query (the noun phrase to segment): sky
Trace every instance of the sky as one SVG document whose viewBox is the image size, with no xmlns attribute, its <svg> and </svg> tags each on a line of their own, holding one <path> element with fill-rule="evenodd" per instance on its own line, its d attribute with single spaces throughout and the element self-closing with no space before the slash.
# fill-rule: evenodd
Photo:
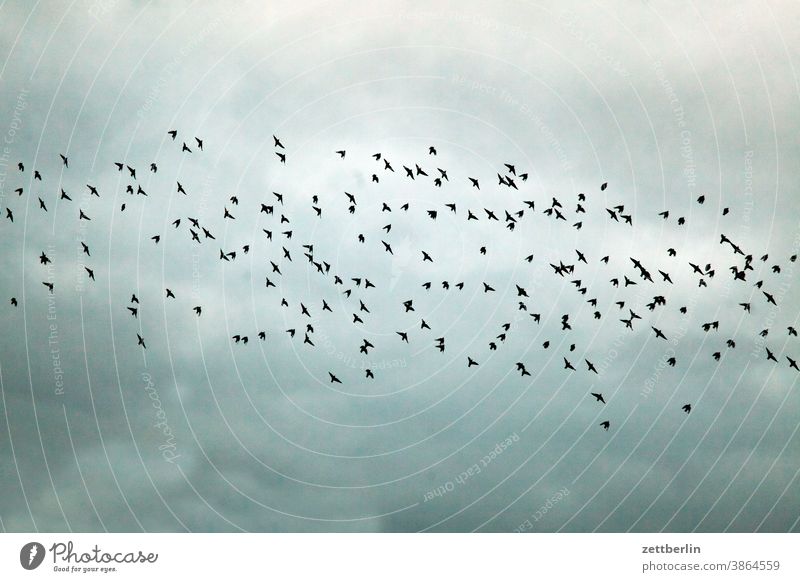
<svg viewBox="0 0 800 582">
<path fill-rule="evenodd" d="M 798 25 L 800 6 L 789 0 L 702 4 L 687 2 L 174 2 L 107 0 L 37 3 L 0 1 L 0 328 L 0 531 L 225 532 L 784 532 L 800 530 L 800 386 L 788 358 L 800 359 L 800 340 L 787 331 L 800 323 L 795 254 L 800 254 Z M 721 235 L 754 258 L 743 282 L 729 268 L 746 264 Z M 192 242 L 190 216 L 216 238 Z M 643 280 L 630 258 L 640 261 L 655 281 Z M 498 184 L 498 175 L 511 177 L 517 189 Z M 429 174 L 406 178 L 403 165 Z M 575 265 L 562 277 L 550 265 Z M 630 309 L 641 317 L 625 328 Z M 666 305 L 646 307 L 658 295 Z"/>
</svg>

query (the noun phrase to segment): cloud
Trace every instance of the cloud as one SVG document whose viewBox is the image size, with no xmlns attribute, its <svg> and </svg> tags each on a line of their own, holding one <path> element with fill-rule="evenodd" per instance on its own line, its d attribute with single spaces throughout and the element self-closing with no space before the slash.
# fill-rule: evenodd
<svg viewBox="0 0 800 582">
<path fill-rule="evenodd" d="M 105 1 L 57 11 L 4 6 L 0 25 L 1 77 L 11 96 L 0 103 L 0 212 L 12 208 L 16 221 L 2 224 L 0 342 L 2 489 L 0 516 L 5 531 L 516 531 L 786 531 L 797 528 L 796 375 L 785 358 L 800 355 L 787 327 L 797 325 L 796 264 L 788 259 L 799 250 L 798 200 L 786 187 L 796 182 L 796 99 L 785 22 L 798 11 L 791 3 L 708 8 L 621 3 L 604 7 L 504 5 L 490 9 L 479 3 L 242 4 L 155 4 Z M 734 281 L 728 268 L 743 261 L 718 240 L 723 233 L 754 258 L 746 282 Z M 517 191 L 496 184 L 505 162 L 515 164 Z M 189 217 L 216 236 L 192 242 Z M 633 225 L 613 221 L 605 210 L 619 204 Z M 644 263 L 655 283 L 641 280 L 629 257 Z M 512 434 L 519 438 L 484 465 L 487 455 Z M 575 264 L 575 272 L 560 278 L 549 264 Z M 620 322 L 632 309 L 642 317 L 630 331 Z M 559 200 L 566 222 L 542 213 Z M 286 164 L 277 161 L 273 134 L 285 144 Z M 694 274 L 688 263 L 713 266 L 714 276 Z M 54 260 L 51 270 L 37 263 L 43 249 Z M 440 167 L 449 174 L 440 189 L 432 185 Z M 127 311 L 133 293 L 139 298 L 137 319 Z M 719 320 L 719 330 L 705 333 L 700 324 Z M 402 167 L 427 171 L 409 181 Z M 365 338 L 376 346 L 366 355 L 358 350 Z M 234 261 L 219 261 L 219 251 L 237 253 Z M 433 339 L 445 336 L 447 349 L 439 353 Z M 522 377 L 514 366 L 521 360 L 532 375 Z M 603 392 L 607 405 L 600 405 L 588 392 Z M 69 154 L 70 168 L 62 168 L 58 153 Z M 98 281 L 88 281 L 83 266 L 93 268 Z M 667 305 L 647 308 L 657 294 Z M 767 346 L 779 363 L 765 361 Z M 353 214 L 345 191 L 357 199 Z"/>
</svg>

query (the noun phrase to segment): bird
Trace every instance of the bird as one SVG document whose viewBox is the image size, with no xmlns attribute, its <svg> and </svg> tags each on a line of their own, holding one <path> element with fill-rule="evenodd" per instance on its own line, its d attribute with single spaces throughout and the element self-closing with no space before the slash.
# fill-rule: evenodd
<svg viewBox="0 0 800 582">
<path fill-rule="evenodd" d="M 686 404 L 682 406 L 682 410 L 687 414 L 689 414 L 691 411 L 691 404 Z"/>
<path fill-rule="evenodd" d="M 179 131 L 182 135 L 181 152 L 191 154 L 189 158 L 178 158 L 178 164 L 189 163 L 193 165 L 176 169 L 176 177 L 165 180 L 168 200 L 171 194 L 182 194 L 176 202 L 179 206 L 168 206 L 173 209 L 188 205 L 204 210 L 200 215 L 204 224 L 209 216 L 208 223 L 201 226 L 199 218 L 188 217 L 181 211 L 175 216 L 144 214 L 149 225 L 153 218 L 166 218 L 176 231 L 185 229 L 191 240 L 179 240 L 186 235 L 176 233 L 178 245 L 192 246 L 193 261 L 207 253 L 213 260 L 218 255 L 214 248 L 219 248 L 219 260 L 227 263 L 221 266 L 230 272 L 230 276 L 240 278 L 252 272 L 265 278 L 262 294 L 254 294 L 253 299 L 261 303 L 254 304 L 259 309 L 271 310 L 279 305 L 289 328 L 285 330 L 294 346 L 295 338 L 299 342 L 302 334 L 303 344 L 315 349 L 319 336 L 314 335 L 315 326 L 328 331 L 341 327 L 344 334 L 346 326 L 341 325 L 350 321 L 338 320 L 340 316 L 349 320 L 348 314 L 352 314 L 353 324 L 366 333 L 365 319 L 371 325 L 370 318 L 390 318 L 396 316 L 399 319 L 403 313 L 414 312 L 412 320 L 397 323 L 395 329 L 400 341 L 410 345 L 413 339 L 415 355 L 419 343 L 440 353 L 445 351 L 445 337 L 436 338 L 431 346 L 423 338 L 418 339 L 414 331 L 418 321 L 420 337 L 429 331 L 430 335 L 441 335 L 440 327 L 450 329 L 451 322 L 440 321 L 440 301 L 449 309 L 466 312 L 466 323 L 479 323 L 479 319 L 485 318 L 487 323 L 497 324 L 499 314 L 512 311 L 519 317 L 501 325 L 502 329 L 495 331 L 495 337 L 485 337 L 490 351 L 496 351 L 499 358 L 521 347 L 517 342 L 517 333 L 525 334 L 529 322 L 549 335 L 559 320 L 556 317 L 551 322 L 548 314 L 564 314 L 560 316 L 562 334 L 570 332 L 574 337 L 550 335 L 550 338 L 538 340 L 543 349 L 558 347 L 557 354 L 562 355 L 564 370 L 576 371 L 566 354 L 578 361 L 584 358 L 587 372 L 599 376 L 599 369 L 588 359 L 589 352 L 581 353 L 578 342 L 570 343 L 571 339 L 593 335 L 606 327 L 596 325 L 603 322 L 615 304 L 620 311 L 629 308 L 629 316 L 620 320 L 638 341 L 646 340 L 649 334 L 641 335 L 635 320 L 643 320 L 641 325 L 649 325 L 656 338 L 669 341 L 662 329 L 673 329 L 673 322 L 666 318 L 674 313 L 661 308 L 667 304 L 667 297 L 680 297 L 686 289 L 680 285 L 690 285 L 710 299 L 720 303 L 714 307 L 721 309 L 718 321 L 696 322 L 705 333 L 718 332 L 722 321 L 726 333 L 734 337 L 723 338 L 726 348 L 714 341 L 707 353 L 723 365 L 722 355 L 726 355 L 725 349 L 735 349 L 737 344 L 748 346 L 745 326 L 736 325 L 736 336 L 728 330 L 729 321 L 723 312 L 729 304 L 713 295 L 718 292 L 715 270 L 726 278 L 730 272 L 732 286 L 725 290 L 726 298 L 730 292 L 730 305 L 738 304 L 747 313 L 760 317 L 764 304 L 758 299 L 751 308 L 753 290 L 761 292 L 767 305 L 778 306 L 785 296 L 783 286 L 778 293 L 775 275 L 780 275 L 781 279 L 790 274 L 782 259 L 769 259 L 769 255 L 781 254 L 770 247 L 768 254 L 763 250 L 749 255 L 747 245 L 740 247 L 725 234 L 720 234 L 719 244 L 723 246 L 712 253 L 707 252 L 707 246 L 695 244 L 690 251 L 689 270 L 680 258 L 678 266 L 670 265 L 673 258 L 678 257 L 675 249 L 666 244 L 656 254 L 650 253 L 647 258 L 628 257 L 634 267 L 613 253 L 603 256 L 596 264 L 593 250 L 606 247 L 606 241 L 593 239 L 590 235 L 597 221 L 611 227 L 609 220 L 621 225 L 633 225 L 634 218 L 639 219 L 639 214 L 626 209 L 627 200 L 613 201 L 595 205 L 591 194 L 577 193 L 577 200 L 563 203 L 551 194 L 551 205 L 536 205 L 534 200 L 522 200 L 533 196 L 493 196 L 491 189 L 494 185 L 488 176 L 489 182 L 484 181 L 486 192 L 480 192 L 479 176 L 467 176 L 467 173 L 477 173 L 475 168 L 458 174 L 454 168 L 445 169 L 445 151 L 442 158 L 437 158 L 430 174 L 414 159 L 406 162 L 407 165 L 397 164 L 406 171 L 390 176 L 386 172 L 395 172 L 389 160 L 391 152 L 378 152 L 371 156 L 378 167 L 368 170 L 358 167 L 360 154 L 351 149 L 351 158 L 346 158 L 346 149 L 332 150 L 343 162 L 357 165 L 344 171 L 354 170 L 357 182 L 369 183 L 369 176 L 373 176 L 371 186 L 376 193 L 366 197 L 345 192 L 346 198 L 342 199 L 341 194 L 331 197 L 339 203 L 328 204 L 327 195 L 308 193 L 301 183 L 287 185 L 286 195 L 273 192 L 275 198 L 260 202 L 242 193 L 221 198 L 208 198 L 205 194 L 201 200 L 194 200 L 195 175 L 197 158 L 201 157 L 204 149 L 203 139 L 184 131 L 181 128 L 169 130 L 167 133 L 173 142 L 172 149 L 174 155 Z M 134 208 L 140 196 L 145 196 L 145 202 L 159 200 L 162 177 L 169 166 L 166 159 L 159 159 L 160 171 L 155 161 L 130 159 L 112 163 L 124 180 L 119 181 L 120 193 L 125 192 L 132 197 L 125 201 Z M 549 234 L 574 258 L 572 264 L 565 264 L 563 259 L 540 260 L 539 250 L 526 247 L 532 239 L 524 235 L 514 250 L 522 253 L 515 255 L 504 236 L 520 236 L 536 228 L 530 221 L 537 220 L 540 212 L 543 220 L 550 219 Z M 102 213 L 82 201 L 79 204 L 79 247 L 71 247 L 75 255 L 93 258 L 94 248 L 90 254 L 89 241 L 94 241 L 104 220 L 110 216 L 115 221 L 124 220 L 119 232 L 131 232 L 134 236 L 137 231 L 128 229 L 128 218 Z M 795 358 L 783 351 L 791 352 L 792 338 L 799 335 L 792 325 L 792 320 L 782 321 L 777 318 L 785 314 L 785 301 L 775 311 L 769 314 L 768 323 L 762 324 L 766 327 L 754 336 L 766 339 L 772 329 L 772 339 L 783 325 L 789 337 L 784 336 L 786 344 L 773 354 L 770 348 L 765 347 L 767 361 L 778 363 L 780 354 L 786 358 L 789 368 L 800 370 Z M 664 239 L 677 244 L 680 231 L 675 225 L 682 226 L 686 223 L 685 217 L 679 216 L 680 208 L 662 208 L 662 211 L 647 211 L 648 219 L 657 222 Z M 479 275 L 480 271 L 460 270 L 459 261 L 453 261 L 462 243 L 449 238 L 452 234 L 449 229 L 454 227 L 449 219 L 452 218 L 458 223 L 459 237 L 464 229 L 467 255 L 473 255 L 477 249 L 487 275 Z M 520 192 L 526 189 L 528 175 L 509 162 L 494 163 L 499 188 L 503 186 Z M 568 274 L 572 285 L 562 287 L 570 293 L 573 284 L 577 294 L 584 297 L 577 303 L 578 309 L 571 313 L 563 313 L 567 308 L 554 312 L 552 299 L 560 296 L 549 293 L 548 285 L 558 289 Z M 73 184 L 85 183 L 87 179 L 75 181 L 75 173 L 80 167 L 70 167 L 67 154 L 59 153 L 63 167 L 56 192 L 61 191 L 58 203 L 73 201 L 65 189 L 71 188 Z M 39 265 L 48 266 L 48 274 L 54 262 L 58 268 L 50 280 L 42 282 L 52 295 L 55 280 L 62 271 L 64 256 L 37 248 L 30 252 L 30 262 L 35 261 L 35 250 L 40 250 Z M 279 180 L 280 174 L 273 171 L 285 164 L 288 153 L 278 136 L 273 135 L 275 159 L 267 155 L 265 162 L 271 180 Z M 414 285 L 408 277 L 429 267 L 423 264 L 431 261 L 431 271 L 435 269 L 437 274 L 422 274 L 424 297 L 415 296 L 411 290 L 398 297 L 394 284 L 402 277 L 402 285 L 396 289 L 412 289 Z M 166 298 L 173 300 L 169 306 L 179 305 L 179 313 L 173 314 L 176 317 L 191 317 L 189 309 L 200 318 L 203 308 L 199 305 L 183 304 L 188 298 L 179 298 L 167 287 Z M 341 218 L 358 214 L 356 231 L 348 231 L 341 249 L 330 245 L 338 234 L 336 228 L 349 228 Z M 107 199 L 105 182 L 90 180 L 81 194 L 86 201 L 94 197 Z M 409 201 L 423 198 L 418 193 L 431 188 L 441 188 L 432 192 L 445 192 L 448 188 L 455 190 L 443 199 L 430 199 L 423 207 L 421 201 L 412 207 Z M 135 293 L 131 296 L 131 303 L 120 306 L 138 320 L 139 309 L 149 305 L 150 293 L 144 291 L 141 307 Z M 169 246 L 170 255 L 167 260 L 172 260 L 172 232 L 166 229 L 150 237 L 155 244 L 166 243 L 157 249 L 166 252 Z M 260 227 L 266 238 L 261 241 L 249 240 L 247 228 L 240 224 L 249 218 L 262 223 Z M 467 189 L 472 192 L 474 187 L 476 198 L 486 196 L 485 201 L 474 202 L 470 208 L 462 202 L 460 212 L 457 205 L 457 191 Z M 89 280 L 95 281 L 96 268 L 79 261 L 75 267 L 85 281 L 86 273 Z M 450 341 L 455 343 L 455 353 L 463 354 L 464 342 L 470 341 L 460 328 Z M 38 199 L 38 209 L 49 211 L 45 198 L 53 200 L 44 188 L 41 192 L 31 192 L 32 200 Z M 391 357 L 391 351 L 401 349 L 399 342 L 387 342 L 389 346 L 380 345 L 375 351 L 382 357 Z M 357 348 L 362 354 L 372 353 L 375 346 L 366 339 L 350 347 L 353 352 Z M 248 342 L 247 330 L 239 329 L 230 342 L 244 347 Z M 162 253 L 153 253 L 149 242 L 141 252 L 145 261 L 163 258 Z M 478 362 L 486 357 L 482 350 L 468 356 L 467 368 L 480 365 Z M 386 213 L 394 219 L 382 228 L 382 236 L 375 235 L 381 223 L 376 221 L 377 216 Z M 149 166 L 148 180 L 137 181 L 136 167 L 145 162 L 145 168 Z M 215 235 L 227 241 L 228 252 L 217 246 L 207 246 L 208 239 L 216 240 Z M 588 392 L 598 403 L 605 404 L 602 388 L 589 387 L 597 392 Z M 523 362 L 516 362 L 516 370 L 521 377 L 533 375 Z M 341 284 L 338 310 L 331 309 L 334 301 L 326 302 Z M 750 290 L 735 286 L 738 282 L 751 282 L 750 279 L 762 277 Z M 473 284 L 470 290 L 484 289 L 473 296 L 470 293 L 450 294 L 451 290 L 463 290 Z M 197 320 L 197 331 L 204 334 L 218 332 L 215 327 L 204 325 L 202 331 Z M 374 367 L 366 368 L 366 361 L 362 367 L 367 379 L 375 380 Z M 12 208 L 6 207 L 6 217 L 13 224 L 5 223 L 13 229 L 15 219 Z M 307 282 L 300 296 L 296 277 L 305 276 Z M 597 279 L 594 267 L 615 270 Z M 493 373 L 499 369 L 485 363 L 480 375 Z M 262 342 L 267 342 L 267 328 L 254 332 Z M 609 302 L 605 280 L 615 287 L 614 296 Z M 678 363 L 675 354 L 665 359 L 666 365 L 674 368 Z M 305 174 L 310 174 L 318 169 L 312 164 L 298 169 Z M 398 177 L 406 186 L 398 191 L 390 180 Z M 438 156 L 435 146 L 422 146 L 423 155 L 426 147 L 429 156 Z M 649 308 L 640 315 L 630 308 L 642 304 Z M 139 345 L 146 349 L 142 335 L 147 328 L 138 328 Z M 611 422 L 618 422 L 614 416 L 600 424 L 608 432 Z M 43 182 L 43 175 L 33 167 L 33 180 Z M 698 204 L 704 204 L 707 195 L 693 194 Z M 541 366 L 558 367 L 557 358 L 549 363 L 542 359 Z M 475 309 L 470 302 L 483 297 L 484 304 Z M 332 371 L 328 371 L 331 384 L 341 382 Z M 646 292 L 634 296 L 629 288 L 636 286 Z M 653 285 L 652 300 L 646 303 L 648 285 Z M 464 280 L 456 283 L 454 272 L 464 272 Z M 591 308 L 586 315 L 580 307 L 584 299 Z M 243 254 L 253 259 L 249 265 L 241 265 Z M 27 193 L 21 185 L 15 190 L 19 198 Z M 718 262 L 726 257 L 735 259 L 723 267 Z M 53 233 L 61 232 L 59 222 L 52 223 Z M 662 280 L 655 281 L 649 270 L 657 271 Z M 686 304 L 677 310 L 685 316 L 689 312 Z M 606 192 L 610 182 L 601 182 L 600 191 Z M 307 271 L 305 262 L 297 254 L 298 249 L 308 259 Z M 668 284 L 670 291 L 676 291 L 675 296 L 662 292 Z M 17 167 L 21 173 L 25 171 L 24 164 L 19 160 Z M 224 232 L 216 230 L 221 219 L 224 225 Z M 295 319 L 307 317 L 299 328 Z M 565 246 L 578 235 L 579 239 L 570 247 Z M 316 306 L 323 305 L 314 315 L 309 312 Z M 798 254 L 789 256 L 789 261 L 795 263 Z M 513 362 L 526 356 L 513 357 L 505 362 Z M 359 249 L 345 248 L 347 244 L 356 244 Z M 786 367 L 776 365 L 783 373 L 789 373 Z M 325 338 L 326 347 L 330 347 L 332 338 Z M 12 307 L 18 306 L 17 299 L 11 298 Z M 123 202 L 119 208 L 122 213 L 127 208 Z M 381 269 L 373 261 L 384 261 Z M 364 301 L 370 300 L 372 314 Z M 215 322 L 213 305 L 207 315 L 211 314 Z M 139 324 L 126 320 L 121 325 Z M 727 216 L 729 208 L 722 209 L 722 215 Z M 646 324 L 648 310 L 653 317 Z M 691 405 L 684 405 L 683 410 L 688 413 Z M 182 283 L 176 280 L 169 281 L 174 286 Z M 56 222 L 63 215 L 51 216 Z M 583 216 L 570 218 L 571 212 Z M 93 219 L 89 217 L 90 211 L 97 213 Z M 575 381 L 581 377 L 581 372 L 576 372 Z M 308 227 L 310 217 L 313 219 L 313 227 Z M 265 269 L 270 273 L 267 277 L 260 269 Z M 364 274 L 368 274 L 376 284 L 373 284 Z M 455 175 L 450 185 L 449 174 Z M 488 246 L 492 246 L 493 252 L 488 254 Z M 235 218 L 231 209 L 238 210 Z M 625 263 L 625 268 L 619 268 L 618 264 Z M 223 207 L 223 215 L 216 214 Z M 564 225 L 558 226 L 558 221 L 564 221 Z M 502 279 L 503 272 L 510 277 Z M 559 281 L 553 274 L 558 275 L 563 280 Z M 765 346 L 756 339 L 756 345 Z M 281 224 L 277 232 L 274 225 Z M 555 306 L 562 305 L 559 298 Z M 602 197 L 608 201 L 610 194 Z M 337 260 L 347 255 L 347 260 Z M 522 312 L 532 317 L 530 321 Z M 325 359 L 325 354 L 315 352 Z M 693 308 L 692 315 L 700 308 Z M 408 184 L 408 178 L 416 183 Z M 272 345 L 264 345 L 265 348 L 273 348 Z M 40 168 L 46 172 L 50 167 Z M 441 287 L 432 284 L 441 282 Z M 241 255 L 237 265 L 237 254 Z M 95 220 L 90 226 L 87 221 Z M 383 160 L 383 170 L 379 169 Z M 296 195 L 290 191 L 300 191 Z M 434 262 L 433 254 L 438 255 Z M 562 345 L 569 348 L 561 350 Z M 590 255 L 594 261 L 588 261 Z M 147 322 L 143 315 L 143 324 Z M 666 249 L 666 256 L 661 254 Z"/>
<path fill-rule="evenodd" d="M 530 376 L 531 375 L 527 370 L 525 365 L 521 362 L 517 362 L 516 365 L 517 370 L 521 372 L 521 376 L 525 376 L 526 375 Z"/>
<path fill-rule="evenodd" d="M 667 340 L 666 336 L 661 332 L 658 328 L 651 326 L 652 329 L 655 333 L 657 338 L 661 338 L 665 340 Z"/>
</svg>

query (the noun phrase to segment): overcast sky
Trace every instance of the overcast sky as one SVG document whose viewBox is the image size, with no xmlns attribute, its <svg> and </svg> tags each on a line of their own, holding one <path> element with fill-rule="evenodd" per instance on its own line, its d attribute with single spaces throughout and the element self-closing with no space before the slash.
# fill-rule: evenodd
<svg viewBox="0 0 800 582">
<path fill-rule="evenodd" d="M 116 0 L 32 3 L 0 1 L 0 262 L 0 528 L 6 531 L 798 531 L 800 527 L 800 388 L 787 357 L 800 360 L 800 341 L 786 330 L 800 325 L 795 253 L 800 253 L 798 24 L 800 7 L 792 0 L 708 5 L 665 1 L 555 2 L 147 2 Z M 745 282 L 735 281 L 729 267 L 745 265 L 720 234 L 754 257 Z M 217 239 L 190 240 L 191 216 Z M 498 184 L 497 173 L 513 177 L 503 163 L 515 165 L 517 190 Z M 331 265 L 324 276 L 305 258 L 303 245 L 313 245 L 313 260 Z M 606 210 L 619 204 L 633 225 L 614 221 Z M 642 280 L 629 257 L 642 261 L 655 282 Z M 558 198 L 566 221 L 542 213 Z M 575 264 L 574 273 L 560 278 L 549 265 Z M 688 263 L 713 266 L 714 276 L 694 274 Z M 637 285 L 613 287 L 610 279 L 628 276 Z M 524 210 L 511 231 L 503 217 Z M 417 163 L 429 176 L 404 177 Z M 364 338 L 376 346 L 366 355 L 358 352 Z M 625 329 L 629 308 L 642 317 Z M 314 347 L 302 344 L 308 323 Z M 646 307 L 659 294 L 667 305 Z M 351 215 L 346 191 L 358 200 Z M 220 248 L 237 258 L 219 261 Z"/>
</svg>

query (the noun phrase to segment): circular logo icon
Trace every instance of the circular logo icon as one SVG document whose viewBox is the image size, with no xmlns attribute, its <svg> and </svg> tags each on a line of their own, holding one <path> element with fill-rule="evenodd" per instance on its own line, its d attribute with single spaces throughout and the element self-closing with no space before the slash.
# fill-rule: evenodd
<svg viewBox="0 0 800 582">
<path fill-rule="evenodd" d="M 29 542 L 23 546 L 20 552 L 20 562 L 23 568 L 27 570 L 33 570 L 40 566 L 45 557 L 45 549 L 43 545 L 37 542 Z"/>
</svg>

